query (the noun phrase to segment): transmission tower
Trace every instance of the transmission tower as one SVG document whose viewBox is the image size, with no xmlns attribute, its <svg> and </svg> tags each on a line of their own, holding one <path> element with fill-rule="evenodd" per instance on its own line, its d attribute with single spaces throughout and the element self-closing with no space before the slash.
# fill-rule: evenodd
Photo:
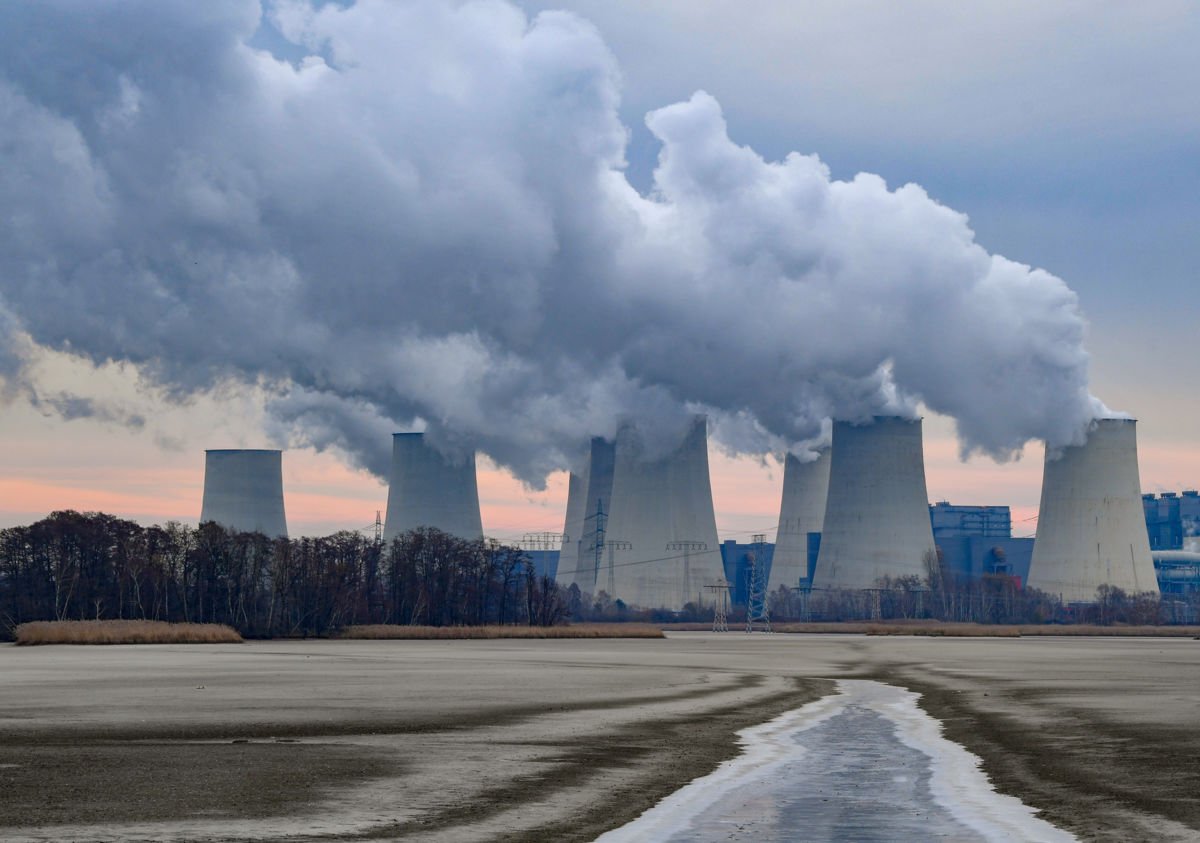
<svg viewBox="0 0 1200 843">
<path fill-rule="evenodd" d="M 545 532 L 537 532 L 535 533 L 525 533 L 520 541 L 516 543 L 520 549 L 534 551 L 550 551 L 560 549 L 563 543 L 569 541 L 569 536 L 563 533 Z"/>
<path fill-rule="evenodd" d="M 670 552 L 682 551 L 683 569 L 682 598 L 681 605 L 686 605 L 689 601 L 692 586 L 691 582 L 690 559 L 693 552 L 707 551 L 707 543 L 699 541 L 674 541 L 666 544 L 666 550 Z M 701 600 L 698 594 L 698 603 Z"/>
<path fill-rule="evenodd" d="M 747 615 L 747 633 L 754 632 L 756 627 L 766 632 L 771 631 L 767 593 L 768 572 L 765 562 L 765 534 L 755 534 L 753 538 L 754 550 L 750 552 L 748 577 L 749 581 Z"/>
<path fill-rule="evenodd" d="M 714 609 L 713 632 L 728 632 L 728 617 L 729 597 L 731 585 L 728 581 L 720 580 L 716 584 L 706 584 L 704 589 L 714 594 Z"/>
<path fill-rule="evenodd" d="M 374 542 L 377 547 L 382 545 L 383 525 L 381 515 L 381 511 L 377 509 L 374 525 Z"/>
<path fill-rule="evenodd" d="M 580 544 L 580 557 L 577 566 L 583 571 L 584 553 L 590 553 L 593 570 L 591 584 L 591 591 L 596 592 L 599 586 L 599 573 L 601 568 L 605 543 L 606 523 L 607 519 L 602 498 L 597 498 L 596 513 L 585 517 L 585 525 L 590 522 L 590 529 L 585 528 L 583 540 Z"/>
<path fill-rule="evenodd" d="M 607 549 L 608 553 L 607 566 L 607 592 L 609 596 L 615 599 L 615 589 L 614 556 L 614 551 L 629 551 L 633 549 L 633 544 L 625 540 L 613 539 L 606 539 L 604 545 Z"/>
</svg>

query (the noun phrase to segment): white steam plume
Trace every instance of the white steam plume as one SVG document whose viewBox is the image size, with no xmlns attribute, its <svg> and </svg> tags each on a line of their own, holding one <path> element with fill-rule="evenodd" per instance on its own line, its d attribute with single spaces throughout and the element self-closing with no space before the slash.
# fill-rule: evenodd
<svg viewBox="0 0 1200 843">
<path fill-rule="evenodd" d="M 302 58 L 289 62 L 253 46 L 264 12 L 254 0 L 169 4 L 148 0 L 13 0 L 0 6 L 0 305 L 37 344 L 101 361 L 128 361 L 171 395 L 184 397 L 233 379 L 267 386 L 274 432 L 296 443 L 339 448 L 379 475 L 386 471 L 389 430 L 423 423 L 443 448 L 479 448 L 532 483 L 569 461 L 589 435 L 614 435 L 618 418 L 633 417 L 646 430 L 680 426 L 694 410 L 707 410 L 725 447 L 754 453 L 820 437 L 823 419 L 931 409 L 955 418 L 963 448 L 1006 459 L 1035 437 L 1060 445 L 1078 441 L 1102 406 L 1089 395 L 1083 323 L 1075 296 L 1059 278 L 984 251 L 962 215 L 937 203 L 915 184 L 892 191 L 875 175 L 834 182 L 818 157 L 795 154 L 775 163 L 730 140 L 718 103 L 704 92 L 647 116 L 663 148 L 650 195 L 638 194 L 623 173 L 627 130 L 618 117 L 619 69 L 595 28 L 570 13 L 543 13 L 531 21 L 507 2 L 361 1 L 351 6 L 274 3 L 266 14 Z M 0 371 L 11 381 L 22 368 L 11 353 Z"/>
</svg>

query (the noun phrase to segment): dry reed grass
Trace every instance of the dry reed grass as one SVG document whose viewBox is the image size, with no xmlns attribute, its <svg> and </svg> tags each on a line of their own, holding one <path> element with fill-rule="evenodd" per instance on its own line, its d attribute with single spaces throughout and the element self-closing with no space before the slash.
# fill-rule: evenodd
<svg viewBox="0 0 1200 843">
<path fill-rule="evenodd" d="M 613 638 L 664 638 L 663 632 L 659 627 L 648 624 L 595 623 L 548 627 L 530 626 L 453 626 L 445 627 L 388 625 L 380 624 L 347 626 L 337 636 L 344 639 L 407 640 L 510 639 Z"/>
<path fill-rule="evenodd" d="M 15 628 L 15 643 L 20 646 L 59 644 L 106 645 L 117 644 L 196 644 L 239 643 L 243 640 L 240 634 L 229 626 L 217 624 L 180 623 L 144 620 L 88 620 L 84 621 L 45 621 L 24 623 Z"/>
</svg>

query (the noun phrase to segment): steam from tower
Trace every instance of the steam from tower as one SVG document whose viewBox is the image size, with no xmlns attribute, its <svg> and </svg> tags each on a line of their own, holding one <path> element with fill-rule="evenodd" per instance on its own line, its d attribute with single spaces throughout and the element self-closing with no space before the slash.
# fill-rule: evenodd
<svg viewBox="0 0 1200 843">
<path fill-rule="evenodd" d="M 1089 394 L 1083 323 L 1074 293 L 1055 276 L 986 252 L 965 219 L 912 183 L 893 189 L 870 173 L 839 181 L 817 156 L 794 153 L 773 162 L 731 139 L 718 101 L 704 92 L 650 113 L 645 122 L 662 146 L 651 190 L 641 195 L 624 176 L 628 129 L 620 120 L 620 67 L 594 27 L 569 12 L 545 12 L 532 19 L 506 2 L 279 3 L 264 10 L 255 0 L 101 3 L 14 0 L 0 5 L 0 211 L 11 224 L 0 226 L 0 393 L 38 398 L 28 362 L 49 348 L 96 362 L 126 362 L 168 401 L 239 383 L 264 391 L 272 434 L 294 446 L 333 448 L 385 479 L 387 431 L 424 424 L 432 443 L 447 452 L 481 451 L 536 485 L 593 436 L 613 437 L 617 418 L 630 418 L 645 432 L 674 427 L 696 410 L 708 413 L 723 446 L 760 454 L 818 438 L 823 418 L 915 417 L 918 405 L 954 417 L 963 449 L 1007 458 L 1036 437 L 1056 448 L 1082 442 L 1088 423 L 1104 410 Z M 734 310 L 757 315 L 754 331 L 727 331 Z M 278 56 L 256 45 L 274 39 L 288 46 Z"/>
</svg>

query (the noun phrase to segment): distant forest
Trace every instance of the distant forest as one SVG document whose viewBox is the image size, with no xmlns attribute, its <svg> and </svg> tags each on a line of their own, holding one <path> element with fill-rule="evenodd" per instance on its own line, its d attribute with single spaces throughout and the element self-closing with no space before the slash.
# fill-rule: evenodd
<svg viewBox="0 0 1200 843">
<path fill-rule="evenodd" d="M 518 548 L 489 541 L 465 541 L 433 529 L 416 529 L 383 544 L 354 531 L 316 538 L 274 539 L 206 523 L 194 528 L 174 523 L 149 528 L 108 514 L 61 511 L 31 525 L 0 530 L 0 637 L 9 637 L 17 624 L 40 620 L 137 619 L 229 624 L 246 637 L 327 636 L 346 626 L 365 624 L 456 626 L 488 624 L 550 626 L 573 621 L 711 622 L 713 609 L 690 604 L 681 612 L 632 609 L 602 591 L 593 596 L 537 575 L 527 555 Z M 932 554 L 927 560 L 928 576 L 881 581 L 874 590 L 808 593 L 782 588 L 767 598 L 773 620 L 823 621 L 903 619 L 1011 624 L 1046 623 L 1137 624 L 1196 623 L 1200 615 L 1200 594 L 1159 599 L 1157 594 L 1132 595 L 1102 586 L 1093 605 L 1073 609 L 1004 575 L 957 581 Z M 733 607 L 728 618 L 733 624 L 745 618 L 745 607 Z"/>
<path fill-rule="evenodd" d="M 147 527 L 106 514 L 62 511 L 31 525 L 0 530 L 0 632 L 10 632 L 18 624 L 33 620 L 138 619 L 229 624 L 246 637 L 323 636 L 352 624 L 389 624 L 442 626 L 494 624 L 556 625 L 566 619 L 562 592 L 552 579 L 537 577 L 527 555 L 517 548 L 481 541 L 465 541 L 433 529 L 416 529 L 385 545 L 353 531 L 317 538 L 273 539 L 257 533 L 238 532 L 210 522 L 193 529 L 176 523 Z"/>
</svg>

